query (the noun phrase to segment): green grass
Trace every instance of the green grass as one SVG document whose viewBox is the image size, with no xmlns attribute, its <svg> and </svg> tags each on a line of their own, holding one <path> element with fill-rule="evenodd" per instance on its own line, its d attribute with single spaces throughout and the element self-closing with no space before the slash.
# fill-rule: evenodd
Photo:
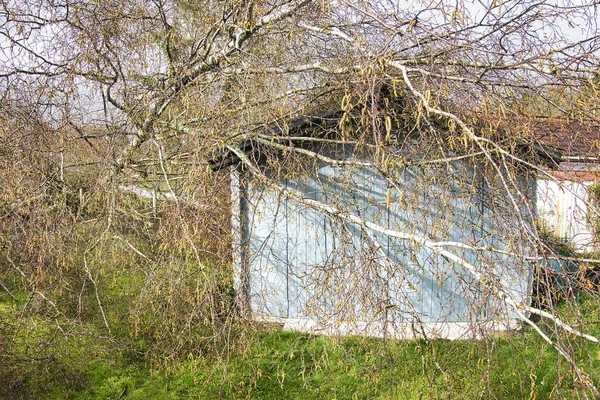
<svg viewBox="0 0 600 400">
<path fill-rule="evenodd" d="M 222 351 L 190 356 L 171 361 L 167 370 L 145 360 L 143 341 L 125 340 L 118 331 L 109 336 L 98 323 L 64 324 L 58 330 L 55 319 L 39 316 L 22 317 L 16 304 L 5 295 L 0 295 L 0 325 L 2 332 L 0 355 L 1 398 L 98 399 L 171 399 L 189 398 L 210 399 L 417 399 L 477 398 L 520 399 L 573 398 L 579 386 L 573 379 L 568 364 L 559 358 L 557 352 L 529 328 L 503 336 L 480 341 L 400 341 L 371 339 L 358 337 L 334 338 L 270 330 L 237 332 L 230 346 Z M 595 344 L 574 338 L 569 338 L 573 354 L 597 384 L 600 364 L 600 348 Z M 598 299 L 581 295 L 576 304 L 583 317 L 580 322 L 589 333 L 600 335 Z M 569 316 L 571 308 L 563 304 L 564 316 Z"/>
<path fill-rule="evenodd" d="M 529 332 L 519 334 L 518 340 L 505 339 L 477 342 L 420 341 L 412 342 L 386 342 L 361 338 L 336 339 L 323 337 L 311 337 L 295 333 L 272 332 L 258 335 L 246 350 L 226 360 L 212 357 L 182 361 L 168 373 L 161 371 L 151 372 L 140 363 L 131 365 L 112 360 L 89 362 L 87 388 L 74 395 L 78 399 L 96 398 L 159 399 L 194 398 L 213 399 L 219 398 L 294 399 L 388 399 L 499 398 L 506 399 L 529 398 L 570 398 L 573 390 L 572 382 L 558 382 L 557 355 Z"/>
</svg>

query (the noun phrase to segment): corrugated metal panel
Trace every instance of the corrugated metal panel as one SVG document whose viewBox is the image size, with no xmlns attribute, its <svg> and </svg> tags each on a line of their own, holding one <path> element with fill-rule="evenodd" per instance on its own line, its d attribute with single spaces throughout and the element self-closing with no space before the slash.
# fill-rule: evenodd
<svg viewBox="0 0 600 400">
<path fill-rule="evenodd" d="M 287 245 L 288 240 L 287 223 L 288 219 L 282 197 L 255 187 L 251 189 L 250 206 L 251 210 L 250 215 L 250 266 L 252 310 L 261 314 L 280 317 L 288 317 L 289 266 Z"/>
<path fill-rule="evenodd" d="M 501 303 L 488 296 L 465 270 L 428 249 L 410 242 L 376 234 L 377 239 L 384 247 L 385 255 L 375 254 L 361 228 L 329 217 L 277 194 L 255 187 L 251 192 L 252 309 L 256 314 L 292 318 L 313 318 L 338 323 L 367 322 L 404 323 L 414 320 L 414 311 L 422 322 L 451 322 L 476 320 L 496 316 L 516 316 Z M 490 198 L 486 185 L 493 185 L 462 164 L 456 164 L 442 174 L 438 170 L 406 169 L 397 172 L 396 180 L 403 183 L 399 188 L 388 188 L 382 177 L 374 169 L 352 170 L 321 166 L 316 177 L 281 181 L 283 185 L 298 191 L 308 198 L 332 200 L 337 206 L 378 224 L 401 231 L 409 231 L 439 240 L 464 242 L 483 247 L 490 246 L 526 254 L 525 244 L 503 242 L 509 232 L 515 235 L 520 229 L 514 215 L 503 212 L 500 199 Z M 466 249 L 452 248 L 454 252 L 496 277 L 518 302 L 526 302 L 531 271 L 520 259 L 491 251 L 476 252 Z M 461 187 L 456 184 L 454 176 L 474 176 L 473 186 Z M 432 180 L 433 175 L 446 178 Z"/>
</svg>

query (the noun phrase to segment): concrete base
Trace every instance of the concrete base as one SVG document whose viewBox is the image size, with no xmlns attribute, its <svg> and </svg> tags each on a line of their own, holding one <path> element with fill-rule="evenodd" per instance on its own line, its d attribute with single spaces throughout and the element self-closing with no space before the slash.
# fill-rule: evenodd
<svg viewBox="0 0 600 400">
<path fill-rule="evenodd" d="M 336 336 L 350 336 L 354 335 L 381 338 L 391 338 L 401 340 L 410 340 L 424 338 L 431 339 L 464 340 L 474 339 L 478 340 L 505 332 L 517 330 L 520 326 L 520 321 L 515 319 L 508 319 L 500 321 L 448 322 L 428 323 L 391 323 L 387 324 L 359 322 L 353 323 L 339 323 L 323 324 L 311 319 L 303 319 L 268 317 L 256 317 L 257 321 L 282 325 L 284 331 L 292 331 L 303 332 L 317 335 Z"/>
</svg>

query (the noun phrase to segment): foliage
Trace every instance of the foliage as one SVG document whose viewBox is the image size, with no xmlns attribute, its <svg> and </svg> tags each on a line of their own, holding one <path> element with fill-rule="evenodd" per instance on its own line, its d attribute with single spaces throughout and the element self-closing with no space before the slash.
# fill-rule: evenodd
<svg viewBox="0 0 600 400">
<path fill-rule="evenodd" d="M 109 338 L 94 338 L 84 335 L 75 341 L 59 334 L 55 341 L 63 358 L 68 350 L 68 363 L 60 374 L 54 369 L 39 368 L 32 371 L 17 392 L 12 385 L 8 398 L 34 397 L 59 398 L 120 398 L 133 399 L 152 398 L 163 399 L 188 397 L 205 398 L 315 398 L 403 398 L 407 399 L 456 397 L 467 398 L 482 397 L 504 399 L 531 397 L 553 399 L 570 398 L 578 383 L 568 378 L 569 365 L 556 365 L 557 353 L 528 328 L 510 335 L 478 341 L 463 341 L 425 340 L 407 342 L 356 337 L 342 338 L 319 337 L 273 330 L 262 331 L 252 335 L 242 351 L 238 348 L 227 359 L 217 360 L 211 355 L 178 360 L 169 371 L 149 369 L 140 358 L 126 351 L 115 349 Z M 575 349 L 586 362 L 592 376 L 596 375 L 600 360 L 594 347 L 582 341 Z M 578 298 L 579 305 L 586 313 L 581 322 L 592 326 L 598 322 L 598 305 L 589 296 Z M 37 385 L 34 379 L 42 379 L 47 385 Z M 45 321 L 42 326 L 51 326 L 53 321 Z"/>
<path fill-rule="evenodd" d="M 149 384 L 149 396 L 165 393 L 147 381 L 142 364 L 173 371 L 189 362 L 199 372 L 193 390 L 225 396 L 268 396 L 290 383 L 290 394 L 337 396 L 415 395 L 526 396 L 533 387 L 542 395 L 562 395 L 570 383 L 583 398 L 589 393 L 598 397 L 594 351 L 582 337 L 593 341 L 594 325 L 580 325 L 578 307 L 569 308 L 572 326 L 561 325 L 562 310 L 556 303 L 544 311 L 510 298 L 504 266 L 511 259 L 528 274 L 533 249 L 543 247 L 544 239 L 533 226 L 532 198 L 522 178 L 542 169 L 537 136 L 531 120 L 579 121 L 589 125 L 597 124 L 598 11 L 595 2 L 509 0 L 487 4 L 463 2 L 323 1 L 302 0 L 242 1 L 131 0 L 85 1 L 22 0 L 1 2 L 0 9 L 0 274 L 3 322 L 0 340 L 4 388 L 39 390 L 30 381 L 51 382 L 53 376 L 74 383 L 67 390 L 78 391 L 84 379 L 103 381 L 82 396 L 125 396 L 135 386 Z M 423 249 L 450 263 L 459 280 L 457 291 L 477 299 L 473 313 L 492 304 L 519 317 L 533 329 L 519 337 L 472 343 L 348 341 L 283 334 L 261 336 L 243 314 L 245 306 L 234 285 L 229 170 L 214 174 L 206 164 L 224 151 L 234 154 L 259 187 L 327 218 L 343 234 L 346 225 L 360 231 L 370 246 L 362 252 L 346 251 L 342 262 L 330 257 L 324 272 L 344 270 L 339 266 L 361 265 L 361 287 L 357 291 L 343 275 L 329 274 L 329 290 L 348 289 L 345 304 L 358 302 L 351 293 L 369 293 L 369 313 L 390 308 L 374 284 L 387 278 L 365 272 L 383 264 L 398 281 L 410 268 L 379 256 L 378 231 L 401 243 L 413 265 Z M 384 177 L 388 203 L 414 213 L 429 206 L 445 217 L 408 226 L 386 230 L 334 196 L 322 202 L 285 189 L 281 180 L 306 177 L 318 163 Z M 132 369 L 117 365 L 125 377 L 110 375 L 108 364 L 88 362 L 76 352 L 87 346 L 100 359 L 135 361 Z M 309 137 L 297 138 L 289 121 L 314 113 L 325 115 L 326 123 L 313 125 Z M 450 216 L 481 229 L 478 235 L 451 236 L 459 227 Z M 399 190 L 411 168 L 420 173 L 411 194 Z M 548 371 L 553 349 L 539 356 L 540 343 L 534 332 L 561 356 Z M 485 207 L 456 210 L 470 198 L 484 199 Z M 456 354 L 465 354 L 471 364 L 453 373 Z M 340 155 L 327 149 L 350 146 L 356 151 Z M 499 379 L 515 372 L 518 383 L 502 384 Z M 340 175 L 340 188 L 352 190 L 353 181 Z M 447 276 L 425 273 L 433 282 L 445 284 Z M 260 156 L 246 156 L 245 147 L 260 150 Z M 537 313 L 545 318 L 535 323 L 528 317 Z M 339 377 L 341 385 L 327 380 L 330 375 Z M 508 356 L 529 360 L 523 366 Z M 467 166 L 458 173 L 456 160 Z M 426 272 L 429 260 L 417 266 Z"/>
</svg>

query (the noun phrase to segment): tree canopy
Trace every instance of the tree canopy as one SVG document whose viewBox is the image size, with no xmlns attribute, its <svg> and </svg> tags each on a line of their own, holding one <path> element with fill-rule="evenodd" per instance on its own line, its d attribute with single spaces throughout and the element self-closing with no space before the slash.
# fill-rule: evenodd
<svg viewBox="0 0 600 400">
<path fill-rule="evenodd" d="M 589 127 L 600 126 L 598 111 L 599 19 L 597 2 L 580 0 L 417 0 L 409 2 L 390 0 L 111 0 L 105 1 L 3 0 L 0 4 L 0 156 L 2 182 L 0 232 L 0 288 L 10 294 L 21 289 L 38 299 L 39 308 L 67 320 L 82 318 L 86 307 L 100 313 L 106 329 L 111 330 L 102 283 L 129 274 L 137 291 L 128 316 L 132 331 L 147 333 L 155 347 L 178 355 L 186 348 L 229 341 L 229 329 L 240 317 L 230 305 L 231 273 L 229 179 L 226 173 L 212 174 L 207 161 L 224 151 L 234 152 L 261 183 L 286 196 L 297 196 L 279 185 L 278 176 L 264 174 L 255 159 L 246 156 L 238 147 L 249 140 L 275 156 L 267 162 L 282 175 L 307 173 L 296 160 L 318 160 L 335 166 L 345 162 L 378 170 L 394 186 L 394 170 L 404 166 L 448 165 L 458 157 L 497 177 L 495 191 L 521 221 L 533 221 L 536 210 L 522 207 L 525 196 L 514 175 L 524 169 L 543 175 L 561 160 L 540 154 L 539 124 L 578 124 Z M 584 389 L 598 396 L 598 389 L 572 348 L 573 337 L 598 342 L 581 327 L 565 322 L 554 303 L 548 309 L 526 304 L 513 304 L 524 322 L 540 333 L 566 360 Z M 290 120 L 315 114 L 333 116 L 334 124 L 312 138 L 322 143 L 355 145 L 361 152 L 361 161 L 336 159 L 315 147 L 307 148 L 288 136 Z M 434 235 L 409 239 L 437 249 L 470 272 L 474 280 L 511 304 L 502 287 L 448 248 Z M 525 222 L 519 234 L 545 258 L 558 256 L 537 225 Z M 368 228 L 368 222 L 345 212 L 340 204 L 305 201 L 306 205 Z M 103 261 L 111 257 L 124 257 L 124 271 L 103 271 Z M 419 151 L 407 153 L 403 147 L 410 134 L 426 140 Z M 536 316 L 552 326 L 550 332 L 535 321 Z M 161 320 L 146 324 L 149 315 L 162 315 Z"/>
</svg>

